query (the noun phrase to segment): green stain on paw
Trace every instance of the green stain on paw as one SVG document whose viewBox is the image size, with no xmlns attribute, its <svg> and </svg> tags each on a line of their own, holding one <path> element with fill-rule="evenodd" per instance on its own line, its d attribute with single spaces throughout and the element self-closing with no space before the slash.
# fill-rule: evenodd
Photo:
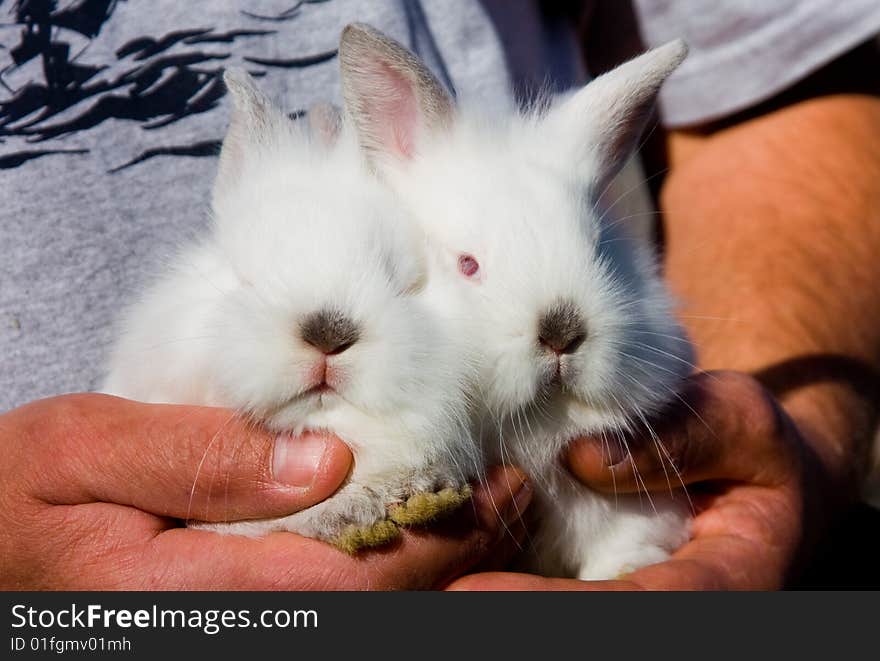
<svg viewBox="0 0 880 661">
<path fill-rule="evenodd" d="M 471 499 L 472 491 L 470 485 L 466 485 L 460 489 L 447 488 L 435 493 L 418 493 L 410 496 L 406 502 L 392 507 L 388 513 L 392 521 L 402 526 L 424 525 L 435 521 L 455 511 Z"/>
<path fill-rule="evenodd" d="M 393 521 L 385 519 L 375 523 L 371 527 L 362 528 L 351 526 L 344 531 L 340 536 L 333 541 L 333 545 L 351 556 L 364 549 L 386 545 L 400 537 L 400 530 Z"/>
</svg>

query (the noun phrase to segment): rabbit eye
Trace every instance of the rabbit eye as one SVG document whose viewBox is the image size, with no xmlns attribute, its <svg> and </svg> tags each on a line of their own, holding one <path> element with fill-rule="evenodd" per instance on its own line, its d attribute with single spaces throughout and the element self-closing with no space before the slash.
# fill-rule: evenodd
<svg viewBox="0 0 880 661">
<path fill-rule="evenodd" d="M 480 267 L 479 262 L 472 256 L 468 254 L 461 254 L 458 259 L 458 266 L 459 270 L 465 277 L 472 278 L 478 274 Z"/>
</svg>

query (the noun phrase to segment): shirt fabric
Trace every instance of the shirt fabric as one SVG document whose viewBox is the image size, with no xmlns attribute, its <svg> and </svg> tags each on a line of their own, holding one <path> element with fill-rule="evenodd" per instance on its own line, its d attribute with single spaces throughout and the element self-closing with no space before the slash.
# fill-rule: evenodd
<svg viewBox="0 0 880 661">
<path fill-rule="evenodd" d="M 690 46 L 689 56 L 662 87 L 660 98 L 664 121 L 669 127 L 685 126 L 719 119 L 767 100 L 859 44 L 877 36 L 880 31 L 880 2 L 875 0 L 725 0 L 714 2 L 703 0 L 636 0 L 635 7 L 644 43 L 653 47 L 678 37 L 684 38 Z M 878 72 L 864 72 L 876 76 Z"/>
</svg>

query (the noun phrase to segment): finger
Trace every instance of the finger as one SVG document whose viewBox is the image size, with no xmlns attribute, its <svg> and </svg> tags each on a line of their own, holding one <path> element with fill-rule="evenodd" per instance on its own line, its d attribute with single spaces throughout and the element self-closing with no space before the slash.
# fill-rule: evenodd
<svg viewBox="0 0 880 661">
<path fill-rule="evenodd" d="M 185 529 L 168 530 L 156 536 L 149 560 L 153 582 L 150 588 L 199 589 L 281 589 L 286 590 L 427 589 L 442 585 L 488 556 L 502 551 L 508 539 L 506 530 L 516 522 L 530 499 L 531 491 L 522 474 L 515 469 L 498 467 L 490 471 L 486 485 L 475 490 L 472 507 L 457 527 L 445 526 L 430 530 L 405 532 L 400 542 L 390 548 L 371 551 L 352 557 L 327 544 L 290 533 L 275 533 L 259 539 L 219 535 L 208 531 Z M 181 585 L 184 576 L 187 584 Z"/>
<path fill-rule="evenodd" d="M 608 492 L 633 492 L 641 490 L 666 489 L 709 479 L 723 479 L 775 485 L 792 476 L 796 458 L 790 439 L 793 425 L 771 396 L 754 380 L 733 371 L 695 374 L 689 381 L 680 405 L 652 426 L 653 433 L 646 429 L 636 438 L 618 443 L 617 439 L 581 439 L 572 446 L 567 458 L 570 469 L 583 482 L 595 489 Z"/>
<path fill-rule="evenodd" d="M 54 506 L 39 502 L 36 507 L 18 508 L 16 512 L 16 529 L 0 533 L 6 540 L 0 540 L 6 555 L 0 563 L 0 585 L 4 589 L 33 590 L 97 590 L 132 589 L 140 585 L 136 580 L 142 572 L 143 549 L 163 527 L 164 520 L 135 508 L 106 502 L 96 502 L 69 506 Z"/>
<path fill-rule="evenodd" d="M 488 572 L 467 575 L 456 580 L 446 588 L 451 591 L 608 591 L 627 590 L 638 589 L 633 583 L 626 581 L 583 581 L 575 579 L 549 578 L 531 574 L 507 572 Z"/>
<path fill-rule="evenodd" d="M 514 522 L 506 524 L 501 540 L 492 552 L 485 554 L 483 558 L 467 568 L 468 572 L 474 573 L 483 572 L 498 572 L 506 570 L 517 557 L 525 552 L 529 543 L 529 535 L 525 520 L 521 518 Z M 455 576 L 449 577 L 454 579 L 462 572 L 458 572 Z M 438 587 L 445 585 L 441 583 Z"/>
<path fill-rule="evenodd" d="M 144 404 L 106 395 L 69 395 L 33 403 L 3 416 L 3 428 L 14 429 L 28 451 L 21 454 L 28 467 L 17 472 L 22 476 L 30 476 L 29 494 L 52 504 L 75 504 L 102 501 L 132 506 L 161 516 L 211 521 L 284 515 L 303 509 L 331 495 L 347 476 L 353 459 L 346 445 L 333 437 L 310 434 L 297 438 L 271 434 L 241 419 L 231 411 L 216 408 Z"/>
</svg>

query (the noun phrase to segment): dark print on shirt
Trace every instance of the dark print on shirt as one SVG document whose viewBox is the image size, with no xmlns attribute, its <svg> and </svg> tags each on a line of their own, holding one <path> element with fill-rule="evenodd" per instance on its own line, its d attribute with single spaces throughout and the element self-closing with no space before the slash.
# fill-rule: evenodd
<svg viewBox="0 0 880 661">
<path fill-rule="evenodd" d="M 155 131 L 189 116 L 213 110 L 226 92 L 221 78 L 233 49 L 221 47 L 245 39 L 257 40 L 276 34 L 275 24 L 296 19 L 306 5 L 319 4 L 329 0 L 300 0 L 276 15 L 241 10 L 242 28 L 224 31 L 202 26 L 132 39 L 115 47 L 109 61 L 96 63 L 93 57 L 86 57 L 89 47 L 122 4 L 131 0 L 0 0 L 0 169 L 15 168 L 32 159 L 53 155 L 80 155 L 89 153 L 89 149 L 69 147 L 63 138 L 92 129 L 111 119 L 135 122 L 141 130 Z M 157 156 L 213 156 L 219 152 L 219 139 L 147 149 L 109 170 L 115 172 Z M 335 49 L 324 52 L 282 59 L 244 57 L 242 62 L 254 76 L 263 75 L 268 67 L 303 68 L 335 58 Z"/>
</svg>

